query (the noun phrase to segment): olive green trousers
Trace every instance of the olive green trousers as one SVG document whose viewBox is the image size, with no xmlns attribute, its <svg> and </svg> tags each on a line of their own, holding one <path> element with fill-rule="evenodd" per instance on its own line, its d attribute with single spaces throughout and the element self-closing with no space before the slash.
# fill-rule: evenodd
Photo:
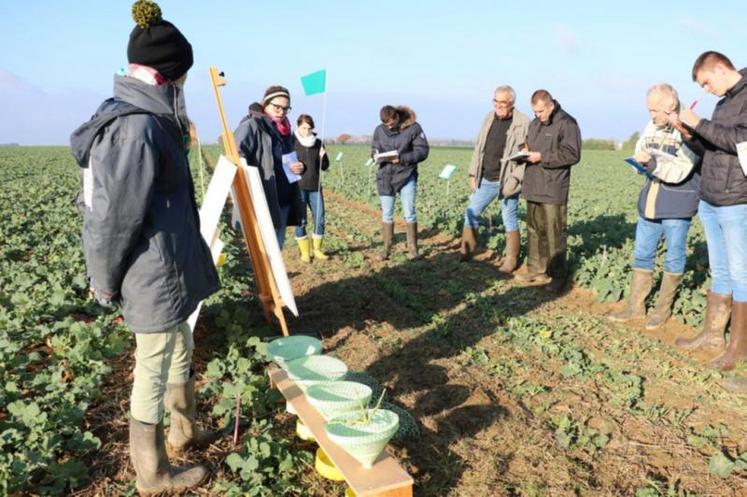
<svg viewBox="0 0 747 497">
<path fill-rule="evenodd" d="M 132 418 L 143 423 L 156 424 L 162 420 L 164 411 L 164 396 L 167 384 L 184 384 L 189 380 L 194 344 L 192 333 L 187 323 L 185 322 L 163 332 L 155 333 L 135 333 L 136 343 L 134 377 L 130 407 Z"/>
<path fill-rule="evenodd" d="M 530 274 L 546 274 L 551 277 L 561 279 L 567 277 L 566 252 L 567 228 L 567 204 L 559 205 L 527 201 L 527 269 Z"/>
</svg>

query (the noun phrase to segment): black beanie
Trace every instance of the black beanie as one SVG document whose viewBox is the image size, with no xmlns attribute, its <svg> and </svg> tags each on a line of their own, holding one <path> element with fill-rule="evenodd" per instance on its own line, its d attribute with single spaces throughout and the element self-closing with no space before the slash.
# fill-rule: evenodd
<svg viewBox="0 0 747 497">
<path fill-rule="evenodd" d="M 128 62 L 147 66 L 156 70 L 169 81 L 175 81 L 185 74 L 193 64 L 193 54 L 191 45 L 179 30 L 171 23 L 162 19 L 159 6 L 151 0 L 137 0 L 132 7 L 133 18 L 137 24 L 131 32 L 127 50 Z"/>
</svg>

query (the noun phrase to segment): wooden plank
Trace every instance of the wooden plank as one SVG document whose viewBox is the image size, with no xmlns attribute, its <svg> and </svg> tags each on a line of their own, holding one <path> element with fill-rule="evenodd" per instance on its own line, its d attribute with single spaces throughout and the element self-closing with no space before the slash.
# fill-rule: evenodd
<svg viewBox="0 0 747 497">
<path fill-rule="evenodd" d="M 302 422 L 307 426 L 314 435 L 316 441 L 343 475 L 347 483 L 354 491 L 358 497 L 412 497 L 413 478 L 396 462 L 398 461 L 385 451 L 378 457 L 372 468 L 365 468 L 344 450 L 328 438 L 324 429 L 325 420 L 310 403 L 299 387 L 289 378 L 284 370 L 272 365 L 268 370 L 271 383 L 279 390 L 297 413 Z"/>
</svg>

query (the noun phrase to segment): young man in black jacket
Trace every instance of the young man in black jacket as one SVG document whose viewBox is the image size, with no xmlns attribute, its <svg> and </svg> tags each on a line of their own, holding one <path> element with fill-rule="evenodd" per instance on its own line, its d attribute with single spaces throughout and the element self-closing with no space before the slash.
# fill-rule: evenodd
<svg viewBox="0 0 747 497">
<path fill-rule="evenodd" d="M 581 134 L 575 119 L 564 111 L 548 91 L 540 89 L 534 92 L 531 98 L 531 106 L 536 118 L 529 125 L 526 147 L 528 153 L 522 193 L 527 201 L 527 261 L 525 270 L 516 273 L 516 278 L 521 284 L 538 285 L 550 284 L 548 288 L 554 291 L 562 291 L 567 283 L 566 252 L 566 231 L 567 205 L 570 182 L 570 168 L 581 160 Z"/>
<path fill-rule="evenodd" d="M 692 109 L 686 108 L 671 116 L 672 124 L 692 134 L 695 142 L 704 148 L 700 196 L 699 213 L 706 235 L 711 275 L 711 287 L 708 292 L 706 315 L 703 331 L 691 340 L 683 339 L 677 341 L 678 346 L 685 349 L 712 348 L 722 352 L 710 365 L 723 371 L 733 369 L 738 361 L 747 359 L 747 174 L 747 68 L 738 71 L 727 57 L 717 52 L 708 51 L 696 58 L 691 77 L 708 92 L 722 98 L 716 106 L 711 120 L 700 118 Z M 731 317 L 731 333 L 728 346 L 724 351 L 724 333 Z"/>
</svg>

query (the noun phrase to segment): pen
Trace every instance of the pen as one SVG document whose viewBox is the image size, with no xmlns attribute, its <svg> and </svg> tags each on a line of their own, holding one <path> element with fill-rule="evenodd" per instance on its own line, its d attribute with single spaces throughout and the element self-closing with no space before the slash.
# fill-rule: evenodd
<svg viewBox="0 0 747 497">
<path fill-rule="evenodd" d="M 693 101 L 689 107 L 689 110 L 693 110 L 696 106 L 698 103 L 698 99 L 694 100 Z"/>
</svg>

